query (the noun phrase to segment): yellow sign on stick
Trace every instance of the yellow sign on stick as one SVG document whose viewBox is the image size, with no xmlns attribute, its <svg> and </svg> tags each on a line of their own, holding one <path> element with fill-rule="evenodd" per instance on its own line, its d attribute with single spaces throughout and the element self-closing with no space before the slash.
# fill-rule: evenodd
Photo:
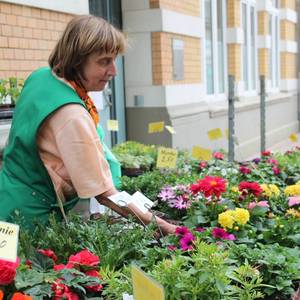
<svg viewBox="0 0 300 300">
<path fill-rule="evenodd" d="M 165 125 L 164 121 L 160 121 L 162 122 L 157 122 L 149 123 L 148 126 L 148 133 L 164 132 L 162 131 L 164 131 L 164 127 Z"/>
<path fill-rule="evenodd" d="M 289 139 L 293 142 L 297 142 L 298 141 L 298 137 L 296 133 L 292 133 L 289 137 Z"/>
<path fill-rule="evenodd" d="M 192 157 L 193 157 L 200 160 L 210 160 L 212 157 L 212 151 L 210 149 L 206 149 L 198 146 L 194 146 L 192 149 Z"/>
<path fill-rule="evenodd" d="M 175 134 L 176 132 L 172 126 L 166 125 L 165 127 L 171 134 Z"/>
<path fill-rule="evenodd" d="M 215 128 L 217 129 L 213 129 L 207 132 L 208 136 L 210 140 L 214 140 L 221 139 L 223 135 L 222 136 L 222 132 L 220 128 Z"/>
<path fill-rule="evenodd" d="M 178 152 L 176 149 L 160 147 L 158 150 L 157 163 L 157 168 L 166 168 L 173 169 L 176 167 Z"/>
<path fill-rule="evenodd" d="M 19 227 L 18 225 L 1 221 L 0 222 L 0 259 L 13 262 L 16 262 L 17 258 L 17 251 L 18 241 Z"/>
<path fill-rule="evenodd" d="M 107 129 L 110 131 L 118 131 L 119 129 L 119 127 L 118 120 L 107 120 Z"/>
<path fill-rule="evenodd" d="M 164 288 L 157 282 L 136 266 L 132 265 L 131 271 L 132 275 L 133 286 L 134 298 L 136 300 L 164 300 L 165 298 L 164 292 Z"/>
</svg>

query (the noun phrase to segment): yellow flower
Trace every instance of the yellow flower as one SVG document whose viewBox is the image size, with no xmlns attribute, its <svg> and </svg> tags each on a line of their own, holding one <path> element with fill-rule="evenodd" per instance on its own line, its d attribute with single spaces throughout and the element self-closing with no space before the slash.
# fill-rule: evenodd
<svg viewBox="0 0 300 300">
<path fill-rule="evenodd" d="M 278 197 L 280 194 L 280 189 L 274 184 L 269 184 L 269 188 L 271 191 L 273 195 L 273 196 Z"/>
<path fill-rule="evenodd" d="M 233 228 L 234 219 L 232 215 L 231 216 L 230 211 L 226 211 L 224 212 L 220 214 L 219 213 L 218 220 L 219 224 L 224 228 L 231 228 L 229 229 Z"/>
<path fill-rule="evenodd" d="M 249 221 L 250 217 L 249 211 L 246 209 L 240 208 L 236 208 L 235 211 L 234 216 L 234 220 L 239 224 L 244 225 Z"/>
<path fill-rule="evenodd" d="M 272 193 L 267 184 L 261 184 L 261 188 L 263 189 L 263 194 L 267 196 L 267 197 L 271 197 Z"/>
<path fill-rule="evenodd" d="M 300 185 L 300 179 L 296 184 L 296 185 Z"/>
<path fill-rule="evenodd" d="M 285 195 L 288 196 L 300 196 L 300 185 L 296 185 L 298 184 L 294 185 L 291 185 L 286 187 L 284 191 Z"/>
<path fill-rule="evenodd" d="M 231 189 L 231 191 L 235 193 L 239 193 L 239 190 L 237 186 L 233 186 Z"/>
<path fill-rule="evenodd" d="M 286 212 L 286 215 L 290 215 L 296 217 L 300 219 L 300 211 L 299 213 L 296 209 L 290 208 L 292 209 L 288 209 Z"/>
</svg>

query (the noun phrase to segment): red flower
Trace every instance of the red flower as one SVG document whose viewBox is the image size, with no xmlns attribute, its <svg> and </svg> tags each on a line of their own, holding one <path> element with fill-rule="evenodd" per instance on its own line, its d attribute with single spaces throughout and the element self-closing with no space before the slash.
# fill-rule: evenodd
<svg viewBox="0 0 300 300">
<path fill-rule="evenodd" d="M 0 300 L 2 300 L 4 297 L 4 293 L 1 289 L 0 291 Z"/>
<path fill-rule="evenodd" d="M 272 154 L 272 152 L 270 151 L 262 151 L 261 154 L 263 156 L 271 156 Z"/>
<path fill-rule="evenodd" d="M 92 292 L 98 292 L 102 290 L 103 286 L 101 284 L 98 284 L 90 286 L 85 286 L 87 290 L 88 290 Z M 101 278 L 101 277 L 98 271 L 94 270 L 90 270 L 84 273 L 86 274 L 86 275 L 98 278 L 102 279 Z"/>
<path fill-rule="evenodd" d="M 11 299 L 12 300 L 31 300 L 34 299 L 30 296 L 25 295 L 19 292 L 15 292 L 17 293 L 14 293 Z"/>
<path fill-rule="evenodd" d="M 19 259 L 18 257 L 16 262 L 9 262 L 4 260 L 0 260 L 0 286 L 7 285 L 13 282 L 16 274 L 16 270 L 19 264 Z"/>
<path fill-rule="evenodd" d="M 240 182 L 239 187 L 239 191 L 240 191 L 244 194 L 252 194 L 257 197 L 261 194 L 263 190 L 262 189 L 258 183 L 254 182 L 250 182 L 242 181 L 244 182 Z"/>
<path fill-rule="evenodd" d="M 272 168 L 274 175 L 279 175 L 281 172 L 281 170 L 276 166 L 275 166 Z"/>
<path fill-rule="evenodd" d="M 213 157 L 217 159 L 222 160 L 224 159 L 224 154 L 220 152 L 214 152 L 213 155 Z"/>
<path fill-rule="evenodd" d="M 54 252 L 50 249 L 39 249 L 36 251 L 44 255 L 45 256 L 50 258 L 55 262 L 57 261 L 57 257 Z"/>
<path fill-rule="evenodd" d="M 221 228 L 215 227 L 214 229 L 213 227 L 212 234 L 214 238 L 218 238 L 228 240 L 234 240 L 237 238 L 232 234 L 230 234 L 223 229 Z"/>
<path fill-rule="evenodd" d="M 240 169 L 239 169 L 242 174 L 250 174 L 251 172 L 251 171 L 248 167 L 244 166 L 241 166 Z"/>
<path fill-rule="evenodd" d="M 222 178 L 218 177 L 206 176 L 203 180 L 198 180 L 196 184 L 192 184 L 190 188 L 190 189 L 194 195 L 200 192 L 204 193 L 205 197 L 209 197 L 213 195 L 217 196 L 215 197 L 220 197 L 220 195 L 226 191 L 226 182 L 227 181 Z"/>
<path fill-rule="evenodd" d="M 175 231 L 175 235 L 185 235 L 191 232 L 190 231 L 187 227 L 181 226 L 183 227 L 176 227 Z"/>
<path fill-rule="evenodd" d="M 93 254 L 87 250 L 86 249 L 74 255 L 71 255 L 69 259 L 69 263 L 76 265 L 81 265 L 93 267 L 91 266 L 97 266 L 100 262 L 100 261 L 99 257 Z"/>
<path fill-rule="evenodd" d="M 70 300 L 78 300 L 80 299 L 78 295 L 76 293 L 72 292 L 70 288 L 67 286 L 61 283 L 60 284 L 60 279 L 58 279 L 53 283 L 51 288 L 55 295 L 54 296 L 52 299 L 55 300 L 65 299 Z"/>
<path fill-rule="evenodd" d="M 69 263 L 66 265 L 62 264 L 54 265 L 53 270 L 55 271 L 59 271 L 65 269 L 70 269 L 74 267 L 74 264 L 73 263 Z"/>
</svg>

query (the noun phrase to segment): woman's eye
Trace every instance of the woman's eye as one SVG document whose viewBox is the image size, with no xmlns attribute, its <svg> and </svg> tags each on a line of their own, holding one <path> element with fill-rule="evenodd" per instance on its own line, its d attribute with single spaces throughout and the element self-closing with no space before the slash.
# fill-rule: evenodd
<svg viewBox="0 0 300 300">
<path fill-rule="evenodd" d="M 109 64 L 110 63 L 110 59 L 108 58 L 104 59 L 101 59 L 99 62 L 100 65 L 104 66 Z"/>
</svg>

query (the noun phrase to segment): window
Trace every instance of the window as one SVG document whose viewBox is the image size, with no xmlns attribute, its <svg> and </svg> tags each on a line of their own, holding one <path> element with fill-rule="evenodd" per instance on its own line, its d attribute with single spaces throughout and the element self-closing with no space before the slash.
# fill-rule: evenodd
<svg viewBox="0 0 300 300">
<path fill-rule="evenodd" d="M 269 73 L 270 87 L 271 89 L 275 89 L 279 88 L 279 84 L 280 72 L 279 70 L 280 66 L 280 51 L 279 46 L 280 48 L 279 39 L 279 10 L 275 7 L 274 6 L 271 12 L 270 11 L 269 24 L 269 29 L 270 39 L 271 43 L 269 51 Z"/>
<path fill-rule="evenodd" d="M 204 0 L 205 26 L 205 68 L 206 90 L 208 95 L 225 94 L 226 78 L 226 63 L 227 59 L 226 56 L 225 39 L 226 21 L 225 23 L 226 11 L 225 0 Z"/>
<path fill-rule="evenodd" d="M 257 87 L 257 56 L 256 33 L 256 26 L 257 22 L 256 15 L 256 10 L 253 1 L 243 1 L 241 9 L 242 9 L 242 26 L 244 39 L 243 43 L 242 52 L 242 61 L 244 88 L 245 91 L 255 91 Z"/>
</svg>

